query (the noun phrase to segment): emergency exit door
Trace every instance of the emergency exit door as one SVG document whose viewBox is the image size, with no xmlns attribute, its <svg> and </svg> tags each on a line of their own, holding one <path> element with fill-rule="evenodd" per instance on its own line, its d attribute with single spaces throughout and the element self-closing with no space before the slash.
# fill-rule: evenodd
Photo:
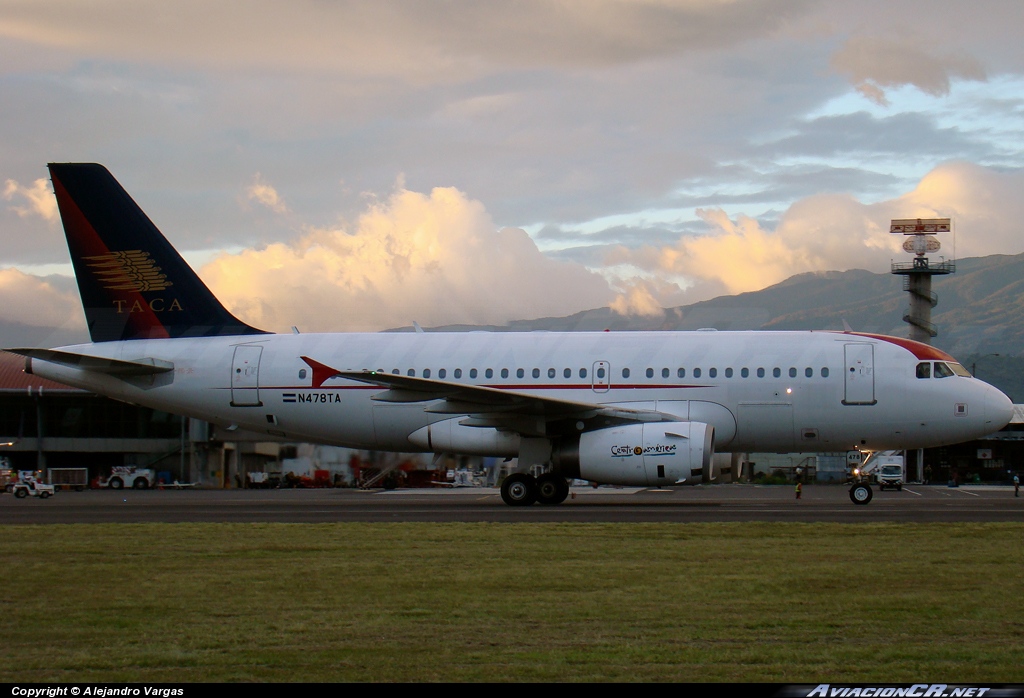
<svg viewBox="0 0 1024 698">
<path fill-rule="evenodd" d="M 594 392 L 599 393 L 608 392 L 610 387 L 610 364 L 606 361 L 595 361 L 592 366 L 592 388 Z"/>
</svg>

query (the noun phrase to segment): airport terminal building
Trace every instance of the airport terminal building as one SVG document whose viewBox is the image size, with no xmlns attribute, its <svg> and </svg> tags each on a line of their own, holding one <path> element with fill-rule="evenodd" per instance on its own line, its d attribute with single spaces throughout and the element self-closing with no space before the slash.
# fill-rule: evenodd
<svg viewBox="0 0 1024 698">
<path fill-rule="evenodd" d="M 108 476 L 114 466 L 134 466 L 154 469 L 165 481 L 196 482 L 206 486 L 231 486 L 237 484 L 246 472 L 263 469 L 279 460 L 282 445 L 242 434 L 230 434 L 230 440 L 223 440 L 216 429 L 204 422 L 114 400 L 25 373 L 23 357 L 0 351 L 0 455 L 6 466 L 18 470 L 47 470 L 53 468 L 87 468 L 90 482 L 101 476 Z"/>
</svg>

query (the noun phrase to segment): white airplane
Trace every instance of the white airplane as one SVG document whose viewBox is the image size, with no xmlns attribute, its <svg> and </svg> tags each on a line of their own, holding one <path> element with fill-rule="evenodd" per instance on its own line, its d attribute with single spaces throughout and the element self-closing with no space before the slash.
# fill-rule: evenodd
<svg viewBox="0 0 1024 698">
<path fill-rule="evenodd" d="M 906 339 L 850 332 L 698 332 L 270 334 L 238 321 L 218 301 L 109 172 L 98 164 L 49 164 L 49 168 L 93 343 L 52 349 L 10 349 L 26 357 L 27 372 L 127 402 L 292 439 L 364 449 L 518 457 L 518 470 L 503 481 L 500 494 L 508 505 L 560 504 L 568 494 L 567 479 L 636 486 L 691 485 L 714 480 L 713 450 L 775 452 L 911 449 L 963 442 L 1000 430 L 1012 418 L 1012 403 L 1002 392 L 974 378 L 947 353 Z M 850 491 L 855 503 L 869 502 L 872 490 L 864 484 Z"/>
</svg>

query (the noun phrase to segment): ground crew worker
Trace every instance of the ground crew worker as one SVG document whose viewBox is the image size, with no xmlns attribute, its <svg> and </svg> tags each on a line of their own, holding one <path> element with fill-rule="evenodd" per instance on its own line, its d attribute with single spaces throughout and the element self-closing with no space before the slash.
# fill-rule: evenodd
<svg viewBox="0 0 1024 698">
<path fill-rule="evenodd" d="M 1019 497 L 1020 483 L 1019 477 L 1016 473 L 1013 478 L 1014 487 L 1015 493 L 1015 497 Z"/>
<path fill-rule="evenodd" d="M 795 495 L 797 500 L 801 499 L 802 489 L 802 484 L 801 482 L 797 482 L 795 488 Z"/>
</svg>

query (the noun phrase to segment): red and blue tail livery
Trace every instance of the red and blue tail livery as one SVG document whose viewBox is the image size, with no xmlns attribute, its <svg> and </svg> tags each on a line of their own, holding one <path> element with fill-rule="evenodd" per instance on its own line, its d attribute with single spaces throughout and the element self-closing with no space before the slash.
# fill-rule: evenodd
<svg viewBox="0 0 1024 698">
<path fill-rule="evenodd" d="M 95 342 L 166 338 L 264 334 L 262 330 L 246 325 L 226 310 L 106 168 L 98 164 L 66 164 L 50 163 L 49 169 L 83 303 L 91 339 Z"/>
</svg>

